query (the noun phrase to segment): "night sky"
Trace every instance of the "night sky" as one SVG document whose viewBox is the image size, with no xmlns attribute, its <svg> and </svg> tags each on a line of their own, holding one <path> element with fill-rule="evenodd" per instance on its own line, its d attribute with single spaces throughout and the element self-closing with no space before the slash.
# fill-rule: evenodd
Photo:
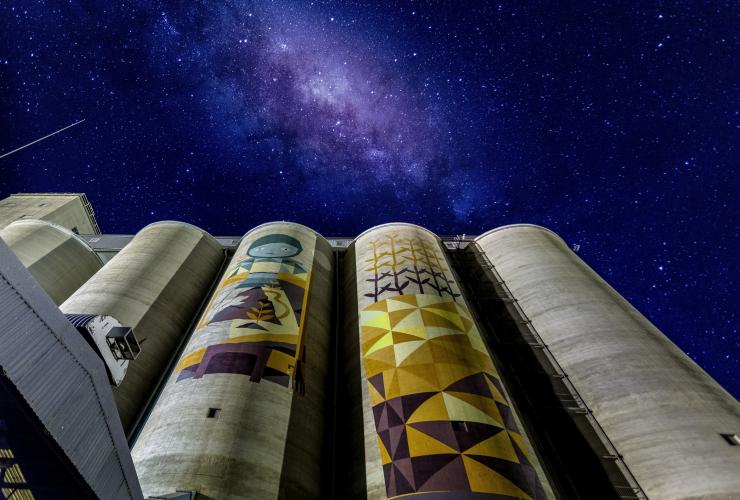
<svg viewBox="0 0 740 500">
<path fill-rule="evenodd" d="M 391 221 L 414 222 L 441 234 L 476 234 L 507 223 L 526 222 L 544 225 L 580 247 L 580 255 L 735 396 L 740 395 L 740 342 L 737 325 L 740 288 L 740 183 L 738 179 L 740 131 L 740 5 L 736 2 L 605 2 L 554 7 L 551 2 L 448 2 L 379 2 L 374 6 L 335 2 L 130 2 L 24 2 L 3 0 L 0 9 L 0 154 L 83 118 L 85 122 L 0 161 L 0 198 L 14 192 L 83 191 L 90 197 L 104 233 L 133 233 L 149 222 L 166 219 L 189 221 L 217 235 L 240 235 L 260 222 L 293 219 L 329 236 L 353 236 L 374 225 Z"/>
</svg>

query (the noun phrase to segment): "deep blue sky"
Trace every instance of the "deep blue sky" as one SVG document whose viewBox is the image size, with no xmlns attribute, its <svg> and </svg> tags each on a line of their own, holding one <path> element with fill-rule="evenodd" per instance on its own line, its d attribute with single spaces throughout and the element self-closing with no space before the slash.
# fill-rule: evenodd
<svg viewBox="0 0 740 500">
<path fill-rule="evenodd" d="M 133 233 L 149 222 L 164 219 L 186 220 L 219 235 L 239 235 L 265 220 L 286 219 L 306 224 L 327 235 L 355 235 L 373 225 L 394 220 L 416 222 L 441 234 L 478 233 L 503 224 L 526 221 L 547 226 L 581 248 L 580 255 L 737 397 L 740 393 L 740 343 L 737 324 L 740 287 L 740 184 L 738 180 L 740 125 L 739 55 L 740 9 L 738 2 L 600 2 L 554 7 L 551 2 L 448 2 L 378 2 L 376 6 L 339 2 L 135 2 L 122 6 L 106 2 L 23 2 L 7 0 L 0 5 L 0 152 L 7 151 L 85 117 L 86 122 L 0 161 L 0 197 L 17 191 L 84 191 L 90 196 L 104 233 Z"/>
</svg>

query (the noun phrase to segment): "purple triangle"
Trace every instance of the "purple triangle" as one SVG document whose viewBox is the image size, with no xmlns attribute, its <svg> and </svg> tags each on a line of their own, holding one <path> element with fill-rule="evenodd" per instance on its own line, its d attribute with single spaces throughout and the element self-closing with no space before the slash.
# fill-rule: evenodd
<svg viewBox="0 0 740 500">
<path fill-rule="evenodd" d="M 394 470 L 395 486 L 395 495 L 401 495 L 411 493 L 413 493 L 415 490 L 411 484 L 404 476 L 398 468 L 394 462 L 393 466 Z"/>
<path fill-rule="evenodd" d="M 399 472 L 407 480 L 411 487 L 415 489 L 415 484 L 413 470 L 413 464 L 410 458 L 402 458 L 398 459 L 394 459 L 393 464 L 397 470 L 397 478 Z"/>
<path fill-rule="evenodd" d="M 411 458 L 413 465 L 414 476 L 417 489 L 418 492 L 421 486 L 446 465 L 461 455 L 457 454 L 439 454 L 437 455 L 430 455 Z"/>
<path fill-rule="evenodd" d="M 394 460 L 398 455 L 398 458 L 403 458 L 408 457 L 408 445 L 406 437 L 405 426 L 402 425 L 389 428 L 390 434 L 390 441 L 391 447 L 388 451 Z"/>
<path fill-rule="evenodd" d="M 511 409 L 506 405 L 499 402 L 496 402 L 497 407 L 502 417 L 503 421 L 502 423 L 505 425 L 506 429 L 511 431 L 518 432 L 518 428 L 513 416 Z"/>
<path fill-rule="evenodd" d="M 428 421 L 409 424 L 408 425 L 452 448 L 459 452 L 460 451 L 457 439 L 454 432 L 450 421 Z"/>
<path fill-rule="evenodd" d="M 461 456 L 457 455 L 451 461 L 439 468 L 423 483 L 417 489 L 418 492 L 431 491 L 439 491 L 470 490 L 470 485 L 467 478 L 467 473 Z"/>
<path fill-rule="evenodd" d="M 385 405 L 388 417 L 388 427 L 403 426 L 404 422 L 400 415 L 396 411 L 389 403 Z M 398 405 L 400 407 L 400 401 Z"/>
<path fill-rule="evenodd" d="M 493 396 L 485 380 L 485 378 L 482 372 L 480 372 L 457 381 L 443 390 L 448 391 L 454 391 L 479 395 L 492 398 Z"/>
<path fill-rule="evenodd" d="M 387 404 L 391 407 L 396 416 L 398 416 L 402 423 L 404 421 L 403 416 L 403 412 L 402 397 L 392 398 L 394 399 L 387 400 Z"/>
<path fill-rule="evenodd" d="M 390 453 L 390 430 L 385 430 L 383 431 L 378 431 L 378 436 L 383 444 L 386 450 Z"/>
<path fill-rule="evenodd" d="M 373 406 L 373 412 L 375 419 L 376 430 L 379 432 L 389 429 L 387 409 L 387 405 L 383 403 Z"/>
<path fill-rule="evenodd" d="M 528 465 L 524 465 L 498 458 L 485 456 L 473 455 L 467 455 L 503 476 L 529 495 L 535 499 L 534 492 L 540 487 L 539 481 L 533 468 Z"/>
<path fill-rule="evenodd" d="M 387 464 L 385 467 L 387 466 L 389 471 L 388 475 L 386 477 L 386 485 L 387 495 L 389 498 L 397 495 L 396 476 L 396 471 L 392 464 Z"/>
<path fill-rule="evenodd" d="M 368 378 L 368 382 L 380 393 L 383 398 L 385 398 L 385 391 L 383 379 L 383 375 L 384 374 L 380 373 Z"/>
<path fill-rule="evenodd" d="M 459 446 L 459 450 L 464 451 L 497 434 L 500 432 L 505 432 L 503 429 L 487 424 L 475 422 L 464 422 L 464 426 L 466 430 L 456 430 L 455 433 L 457 441 Z"/>
<path fill-rule="evenodd" d="M 425 392 L 423 393 L 418 393 L 409 395 L 401 396 L 403 409 L 403 415 L 404 421 L 407 421 L 418 407 L 438 392 Z"/>
</svg>

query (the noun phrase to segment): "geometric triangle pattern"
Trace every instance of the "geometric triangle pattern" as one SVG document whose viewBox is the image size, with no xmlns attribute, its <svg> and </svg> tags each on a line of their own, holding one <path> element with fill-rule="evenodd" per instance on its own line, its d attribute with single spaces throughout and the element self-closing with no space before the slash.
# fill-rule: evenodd
<svg viewBox="0 0 740 500">
<path fill-rule="evenodd" d="M 540 482 L 528 458 L 497 374 L 483 342 L 466 306 L 450 297 L 428 294 L 404 294 L 375 302 L 360 312 L 361 349 L 384 472 L 387 498 L 434 492 L 438 495 L 448 491 L 452 499 L 462 492 L 485 493 L 502 497 L 529 499 L 546 498 Z"/>
</svg>

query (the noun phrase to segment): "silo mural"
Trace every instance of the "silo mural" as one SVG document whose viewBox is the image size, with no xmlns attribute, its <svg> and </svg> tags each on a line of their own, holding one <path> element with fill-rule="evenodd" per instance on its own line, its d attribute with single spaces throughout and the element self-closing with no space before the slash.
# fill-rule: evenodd
<svg viewBox="0 0 740 500">
<path fill-rule="evenodd" d="M 418 226 L 391 224 L 371 229 L 355 241 L 359 316 L 360 352 L 366 385 L 363 389 L 364 404 L 371 406 L 373 412 L 365 412 L 367 496 L 374 499 L 379 488 L 370 484 L 380 476 L 370 468 L 382 467 L 387 498 L 434 493 L 434 498 L 471 498 L 471 494 L 488 494 L 492 497 L 545 498 L 544 491 L 532 463 L 533 459 L 520 433 L 495 368 L 451 272 L 436 236 Z M 377 449 L 369 449 L 373 440 Z"/>
<path fill-rule="evenodd" d="M 303 390 L 302 357 L 303 312 L 305 308 L 315 241 L 315 235 L 294 235 L 271 233 L 256 239 L 249 244 L 245 256 L 239 257 L 227 275 L 198 328 L 202 330 L 213 324 L 227 323 L 229 327 L 221 341 L 196 349 L 184 357 L 177 366 L 177 382 L 191 377 L 198 378 L 210 373 L 238 373 L 250 376 L 250 381 L 257 382 L 264 379 L 287 387 L 292 379 L 294 389 Z"/>
<path fill-rule="evenodd" d="M 320 498 L 321 465 L 332 282 L 331 248 L 326 241 L 310 229 L 292 223 L 270 223 L 252 230 L 244 237 L 132 452 L 146 495 L 163 494 L 177 490 L 192 490 L 211 498 Z"/>
</svg>

